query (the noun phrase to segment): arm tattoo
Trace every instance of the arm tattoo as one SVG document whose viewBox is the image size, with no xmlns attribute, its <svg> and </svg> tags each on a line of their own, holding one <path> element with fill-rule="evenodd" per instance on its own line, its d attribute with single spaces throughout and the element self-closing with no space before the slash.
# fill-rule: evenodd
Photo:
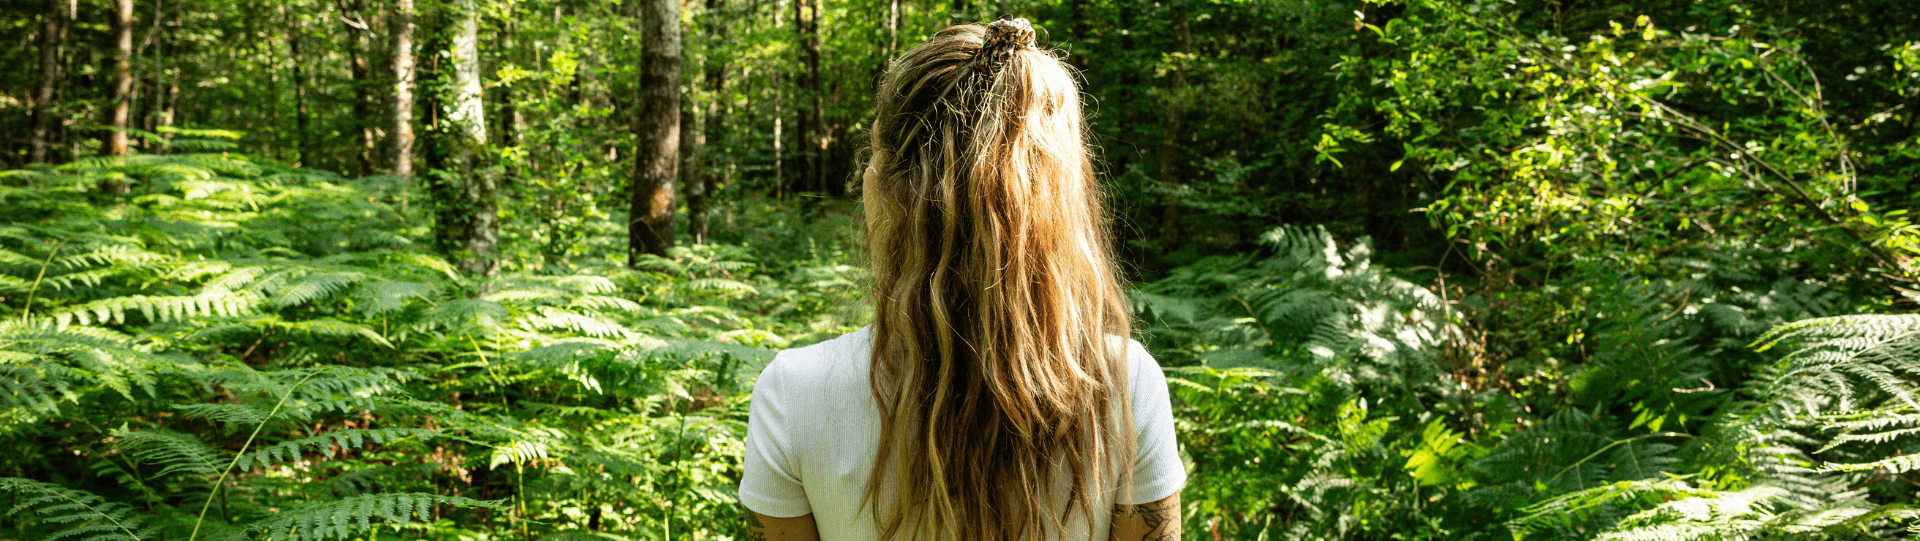
<svg viewBox="0 0 1920 541">
<path fill-rule="evenodd" d="M 1146 533 L 1144 540 L 1149 541 L 1177 541 L 1181 539 L 1180 509 L 1177 504 L 1165 502 L 1154 502 L 1148 504 L 1121 506 L 1116 515 L 1124 519 L 1138 519 L 1144 522 Z"/>
<path fill-rule="evenodd" d="M 747 533 L 749 541 L 766 541 L 766 526 L 756 513 L 748 511 L 747 516 L 748 528 Z"/>
</svg>

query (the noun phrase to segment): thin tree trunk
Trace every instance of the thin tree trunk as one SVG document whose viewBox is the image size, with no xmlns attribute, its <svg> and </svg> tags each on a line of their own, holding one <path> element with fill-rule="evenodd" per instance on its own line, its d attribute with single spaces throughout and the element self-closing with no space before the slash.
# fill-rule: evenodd
<svg viewBox="0 0 1920 541">
<path fill-rule="evenodd" d="M 705 196 L 700 191 L 704 174 L 704 155 L 706 144 L 704 131 L 695 114 L 697 105 L 693 93 L 680 99 L 679 128 L 680 143 L 679 152 L 681 162 L 678 181 L 685 193 L 689 215 L 691 243 L 697 244 L 701 243 L 700 235 L 693 230 L 692 221 L 704 215 Z M 683 57 L 683 67 L 691 63 Z M 683 26 L 683 44 L 686 36 Z"/>
<path fill-rule="evenodd" d="M 713 56 L 708 57 L 704 76 L 707 88 L 707 109 L 701 134 L 703 165 L 697 189 L 690 190 L 688 204 L 692 242 L 702 245 L 708 241 L 709 227 L 707 205 L 714 189 L 721 184 L 720 168 L 713 166 L 713 148 L 725 148 L 726 137 L 722 133 L 727 107 L 724 93 L 727 65 Z M 720 14 L 725 4 L 724 0 L 705 0 L 710 22 L 711 43 L 720 43 L 726 41 L 727 29 Z"/>
<path fill-rule="evenodd" d="M 773 169 L 775 180 L 775 200 L 781 200 L 789 189 L 786 167 L 784 139 L 785 101 L 785 76 L 777 71 L 771 77 L 774 95 L 772 127 Z"/>
<path fill-rule="evenodd" d="M 1175 0 L 1170 10 L 1176 57 L 1174 69 L 1170 71 L 1167 99 L 1164 104 L 1160 138 L 1157 151 L 1160 181 L 1169 185 L 1180 183 L 1181 179 L 1178 168 L 1180 153 L 1178 142 L 1181 135 L 1185 102 L 1186 78 L 1185 55 L 1191 52 L 1190 37 L 1188 29 L 1188 7 L 1184 0 Z M 1165 208 L 1161 221 L 1160 234 L 1171 242 L 1178 238 L 1177 233 L 1182 217 L 1182 206 L 1176 203 L 1169 203 Z"/>
<path fill-rule="evenodd" d="M 375 105 L 372 95 L 372 70 L 369 59 L 372 53 L 371 37 L 372 31 L 366 17 L 365 0 L 341 0 L 339 5 L 349 38 L 348 51 L 351 82 L 354 98 L 352 106 L 352 122 L 357 127 L 358 143 L 355 153 L 354 168 L 355 176 L 367 176 L 374 168 L 374 157 L 377 144 L 373 112 Z"/>
<path fill-rule="evenodd" d="M 115 0 L 115 15 L 112 21 L 112 29 L 115 35 L 116 49 L 115 75 L 111 98 L 112 107 L 108 123 L 110 130 L 106 135 L 103 153 L 110 156 L 124 156 L 128 153 L 127 131 L 130 126 L 130 111 L 133 80 L 132 72 L 133 38 L 132 30 L 134 9 L 133 0 Z M 122 192 L 127 187 L 120 183 L 109 191 Z"/>
<path fill-rule="evenodd" d="M 795 21 L 796 31 L 801 47 L 801 60 L 804 71 L 801 81 L 804 94 L 799 101 L 802 105 L 796 132 L 802 144 L 802 169 L 799 183 L 802 190 L 814 192 L 826 192 L 823 170 L 825 155 L 823 131 L 823 97 L 820 69 L 820 50 L 818 38 L 819 0 L 795 0 Z"/>
<path fill-rule="evenodd" d="M 773 95 L 772 128 L 772 135 L 774 186 L 774 199 L 783 201 L 785 196 L 793 187 L 788 183 L 792 177 L 787 170 L 788 162 L 785 158 L 785 126 L 787 81 L 784 73 L 777 69 L 772 71 L 770 78 Z M 782 0 L 774 0 L 774 8 L 771 12 L 772 16 L 772 23 L 775 28 L 781 28 L 785 26 Z M 746 79 L 744 70 L 741 78 Z M 783 0 L 796 2 L 800 0 Z"/>
<path fill-rule="evenodd" d="M 887 29 L 888 43 L 885 55 L 889 63 L 897 52 L 899 43 L 898 35 L 901 28 L 902 5 L 900 0 L 889 0 L 888 8 Z"/>
<path fill-rule="evenodd" d="M 812 88 L 807 72 L 807 32 L 804 14 L 808 0 L 792 0 L 792 14 L 796 40 L 799 47 L 799 63 L 801 71 L 795 75 L 799 86 L 795 101 L 796 106 L 795 131 L 797 141 L 799 169 L 793 177 L 795 192 L 813 191 L 814 187 L 811 175 L 814 168 L 810 150 L 812 128 L 810 124 L 811 116 L 808 110 L 810 102 L 806 94 Z"/>
<path fill-rule="evenodd" d="M 641 254 L 663 255 L 674 242 L 673 215 L 675 200 L 680 121 L 679 87 L 681 66 L 680 9 L 678 0 L 645 0 L 641 3 L 642 51 L 638 113 L 634 126 L 637 143 L 634 174 L 629 200 L 629 265 L 637 265 Z"/>
<path fill-rule="evenodd" d="M 952 0 L 951 5 L 950 24 L 964 24 L 972 22 L 976 22 L 970 12 L 972 11 L 972 2 L 968 0 Z"/>
<path fill-rule="evenodd" d="M 415 63 L 413 51 L 414 0 L 395 0 L 390 24 L 393 35 L 392 62 L 394 77 L 391 117 L 391 171 L 395 175 L 403 178 L 413 176 L 412 162 L 415 139 L 412 124 L 414 105 L 413 88 L 415 72 Z"/>
<path fill-rule="evenodd" d="M 158 132 L 175 125 L 180 91 L 179 81 L 181 72 L 186 67 L 176 62 L 172 69 L 163 70 L 155 76 L 154 131 Z M 173 2 L 171 15 L 174 27 L 178 27 L 182 19 L 182 2 Z M 161 133 L 164 142 L 169 143 L 173 140 L 173 133 Z M 170 54 L 169 58 L 184 56 L 182 49 L 165 54 Z M 157 21 L 162 19 L 160 10 L 156 8 L 155 16 Z M 165 77 L 164 85 L 160 80 Z M 155 0 L 158 7 L 159 0 Z"/>
<path fill-rule="evenodd" d="M 482 277 L 496 274 L 498 266 L 493 253 L 498 240 L 497 178 L 483 160 L 487 136 L 478 47 L 479 10 L 474 0 L 459 0 L 454 4 L 450 43 L 453 95 L 444 117 L 447 122 L 439 134 L 446 138 L 454 177 L 452 198 L 440 203 L 454 207 L 451 219 L 440 225 L 453 232 L 455 263 L 462 271 L 471 276 Z"/>
<path fill-rule="evenodd" d="M 503 146 L 518 146 L 521 129 L 521 114 L 516 105 L 513 85 L 503 85 L 498 86 L 500 93 L 498 100 L 499 108 L 498 128 L 495 138 Z M 498 34 L 500 51 L 499 56 L 511 59 L 516 49 L 514 20 L 502 21 L 502 27 Z"/>
<path fill-rule="evenodd" d="M 311 129 L 311 117 L 307 94 L 310 84 L 302 65 L 304 59 L 301 51 L 302 39 L 306 19 L 303 15 L 297 16 L 293 13 L 300 10 L 289 10 L 283 2 L 280 6 L 288 31 L 287 38 L 293 90 L 299 159 L 295 161 L 296 165 L 307 167 L 319 167 L 318 154 L 315 148 L 316 142 Z"/>
<path fill-rule="evenodd" d="M 813 136 L 809 142 L 812 151 L 810 155 L 812 170 L 809 174 L 815 192 L 831 192 L 827 174 L 829 161 L 830 129 L 825 120 L 825 105 L 826 93 L 821 72 L 821 48 L 819 28 L 822 15 L 822 0 L 808 0 L 809 13 L 807 29 L 807 49 L 809 97 L 811 107 L 809 111 L 811 118 L 809 123 Z"/>
<path fill-rule="evenodd" d="M 157 128 L 165 128 L 175 126 L 180 91 L 178 69 L 177 67 L 170 75 L 160 102 L 155 105 L 161 109 L 158 118 Z M 169 133 L 163 135 L 168 141 L 172 140 L 173 135 Z"/>
<path fill-rule="evenodd" d="M 54 112 L 55 91 L 61 80 L 61 50 L 64 39 L 65 0 L 44 0 L 39 45 L 40 52 L 39 77 L 33 96 L 33 116 L 30 130 L 28 163 L 48 163 L 51 129 L 54 122 Z"/>
<path fill-rule="evenodd" d="M 164 0 L 153 0 L 153 9 L 148 33 L 136 49 L 136 57 L 150 58 L 153 69 L 136 78 L 137 85 L 132 99 L 134 103 L 130 108 L 138 128 L 150 132 L 156 131 L 158 124 L 164 90 L 161 79 L 165 71 L 163 65 L 164 59 L 169 58 L 164 48 L 163 17 Z M 140 142 L 141 148 L 149 152 L 155 151 L 157 142 L 143 138 Z M 150 90 L 149 103 L 143 104 L 139 102 L 146 90 Z"/>
</svg>

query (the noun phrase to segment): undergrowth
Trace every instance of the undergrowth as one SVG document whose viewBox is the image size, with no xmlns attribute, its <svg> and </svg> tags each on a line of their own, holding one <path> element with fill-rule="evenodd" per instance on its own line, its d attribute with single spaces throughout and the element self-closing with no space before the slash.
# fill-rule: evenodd
<svg viewBox="0 0 1920 541">
<path fill-rule="evenodd" d="M 753 246 L 715 244 L 681 248 L 632 270 L 583 258 L 566 272 L 509 271 L 482 285 L 419 246 L 424 221 L 394 203 L 408 189 L 389 177 L 355 179 L 223 153 L 84 160 L 52 169 L 0 173 L 0 388 L 0 490 L 12 501 L 0 537 L 47 539 L 354 539 L 398 534 L 415 538 L 456 539 L 505 533 L 524 538 L 590 535 L 598 539 L 727 538 L 740 527 L 733 494 L 751 378 L 776 349 L 849 332 L 867 320 L 858 303 L 860 273 L 837 244 L 767 269 Z M 101 195 L 94 187 L 109 177 L 133 187 L 124 199 Z"/>
<path fill-rule="evenodd" d="M 866 324 L 853 216 L 843 208 L 807 209 L 747 198 L 719 206 L 714 244 L 683 247 L 630 269 L 587 243 L 570 244 L 562 261 L 538 245 L 505 257 L 509 271 L 480 283 L 426 250 L 407 188 L 388 176 L 356 179 L 229 154 L 183 154 L 79 161 L 53 169 L 0 173 L 0 495 L 7 500 L 0 538 L 97 540 L 224 539 L 733 539 L 741 528 L 734 495 L 751 380 L 773 351 L 827 339 Z M 1168 371 L 1190 483 L 1182 494 L 1189 535 L 1223 539 L 1646 539 L 1887 538 L 1916 533 L 1915 476 L 1920 469 L 1920 318 L 1869 314 L 1830 284 L 1769 263 L 1764 248 L 1727 243 L 1720 261 L 1672 261 L 1672 276 L 1641 276 L 1596 259 L 1548 288 L 1467 286 L 1377 266 L 1365 239 L 1344 243 L 1316 227 L 1277 227 L 1257 253 L 1202 259 L 1133 290 L 1143 338 Z M 131 186 L 127 196 L 102 195 L 95 187 L 108 178 Z"/>
</svg>

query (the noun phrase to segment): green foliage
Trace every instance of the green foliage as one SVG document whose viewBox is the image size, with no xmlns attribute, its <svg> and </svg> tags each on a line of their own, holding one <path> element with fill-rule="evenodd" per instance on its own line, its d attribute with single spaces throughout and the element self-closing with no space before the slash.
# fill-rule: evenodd
<svg viewBox="0 0 1920 541">
<path fill-rule="evenodd" d="M 142 539 L 142 521 L 133 508 L 124 504 L 108 502 L 93 494 L 33 480 L 9 477 L 0 479 L 0 490 L 17 496 L 18 502 L 6 513 L 10 516 L 28 513 L 43 522 L 58 525 L 59 529 L 48 534 L 47 540 L 73 539 L 77 541 L 137 541 Z"/>
<path fill-rule="evenodd" d="M 1872 266 L 1894 281 L 1912 281 L 1911 259 L 1914 229 L 1901 217 L 1907 211 L 1878 191 L 1884 184 L 1856 162 L 1871 156 L 1857 147 L 1871 128 L 1849 125 L 1844 112 L 1830 111 L 1822 89 L 1840 74 L 1821 72 L 1793 27 L 1772 24 L 1770 12 L 1738 2 L 1705 2 L 1675 13 L 1602 11 L 1575 25 L 1544 29 L 1522 9 L 1500 2 L 1381 1 L 1369 3 L 1401 13 L 1377 25 L 1357 19 L 1395 53 L 1347 61 L 1343 67 L 1351 75 L 1371 78 L 1390 90 L 1385 96 L 1355 90 L 1341 98 L 1346 114 L 1385 120 L 1385 133 L 1405 145 L 1404 163 L 1415 164 L 1447 187 L 1423 211 L 1479 265 L 1561 265 L 1596 252 L 1656 276 L 1662 257 L 1708 253 L 1730 237 L 1764 246 L 1800 246 L 1777 257 L 1831 273 L 1862 273 Z M 1320 150 L 1327 159 L 1340 154 L 1339 141 L 1367 139 L 1369 132 L 1331 124 Z"/>
<path fill-rule="evenodd" d="M 1910 494 L 1896 487 L 1918 465 L 1908 457 L 1914 447 L 1915 320 L 1910 316 L 1820 316 L 1845 309 L 1821 281 L 1775 278 L 1738 256 L 1694 263 L 1690 279 L 1625 281 L 1604 265 L 1588 268 L 1579 290 L 1458 292 L 1420 288 L 1369 263 L 1364 241 L 1343 250 L 1324 231 L 1276 229 L 1264 258 L 1216 259 L 1181 268 L 1135 295 L 1155 351 L 1170 368 L 1182 439 L 1193 474 L 1186 492 L 1189 529 L 1247 538 L 1373 539 L 1377 538 L 1694 539 L 1891 532 L 1911 526 Z M 1534 344 L 1534 351 L 1495 348 L 1507 344 Z"/>
<path fill-rule="evenodd" d="M 405 494 L 364 494 L 333 501 L 317 502 L 287 511 L 253 525 L 252 530 L 271 539 L 300 540 L 351 539 L 352 535 L 371 530 L 375 527 L 368 519 L 381 518 L 385 523 L 403 527 L 416 520 L 425 521 L 430 520 L 437 505 L 449 505 L 457 507 L 492 506 L 468 498 L 452 497 L 430 494 L 409 493 Z"/>
<path fill-rule="evenodd" d="M 750 248 L 715 245 L 682 248 L 639 271 L 604 267 L 582 274 L 507 273 L 483 285 L 467 279 L 438 257 L 413 251 L 403 212 L 358 194 L 354 181 L 238 157 L 152 156 L 131 163 L 85 162 L 44 175 L 35 198 L 0 189 L 21 210 L 0 224 L 0 370 L 5 373 L 0 445 L 22 452 L 4 464 L 29 476 L 6 485 L 28 503 L 14 510 L 20 535 L 116 539 L 346 539 L 382 531 L 409 531 L 434 539 L 458 534 L 449 517 L 480 528 L 529 532 L 597 531 L 611 536 L 731 535 L 739 525 L 734 493 L 751 376 L 794 337 L 829 337 L 860 324 L 857 276 L 836 246 L 768 277 Z M 122 205 L 92 205 L 89 185 L 110 174 L 131 178 L 138 195 Z M 162 170 L 192 181 L 162 181 Z M 338 216 L 374 217 L 331 224 Z"/>
<path fill-rule="evenodd" d="M 1323 228 L 1282 227 L 1266 235 L 1271 251 L 1263 258 L 1215 259 L 1173 271 L 1168 278 L 1142 287 L 1135 302 L 1145 317 L 1150 349 L 1167 365 L 1197 365 L 1171 370 L 1182 440 L 1194 467 L 1185 496 L 1189 532 L 1213 529 L 1246 538 L 1348 539 L 1397 530 L 1417 536 L 1446 536 L 1441 507 L 1419 498 L 1426 485 L 1449 487 L 1466 460 L 1485 451 L 1459 442 L 1459 435 L 1426 410 L 1458 411 L 1474 398 L 1449 373 L 1446 345 L 1460 339 L 1462 316 L 1436 295 L 1371 264 L 1365 242 L 1343 250 Z M 1425 425 L 1426 439 L 1398 437 L 1410 425 L 1417 434 Z"/>
<path fill-rule="evenodd" d="M 1920 530 L 1920 516 L 1906 500 L 1907 487 L 1887 485 L 1914 468 L 1908 455 L 1915 446 L 1911 403 L 1903 397 L 1913 390 L 1914 342 L 1920 323 L 1911 316 L 1869 315 L 1809 319 L 1775 327 L 1755 344 L 1762 350 L 1780 347 L 1791 349 L 1766 369 L 1751 398 L 1730 409 L 1704 437 L 1712 444 L 1697 460 L 1697 473 L 1616 482 L 1554 497 L 1529 508 L 1532 514 L 1516 522 L 1517 531 L 1533 532 L 1547 526 L 1604 515 L 1611 526 L 1600 539 L 1713 539 L 1729 537 L 1816 536 L 1820 537 L 1885 536 Z"/>
</svg>

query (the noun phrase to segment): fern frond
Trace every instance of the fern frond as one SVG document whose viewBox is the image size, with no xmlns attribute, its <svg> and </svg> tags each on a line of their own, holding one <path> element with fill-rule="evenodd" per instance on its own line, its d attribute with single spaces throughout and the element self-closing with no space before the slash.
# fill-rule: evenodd
<svg viewBox="0 0 1920 541">
<path fill-rule="evenodd" d="M 519 426 L 521 427 L 502 427 L 489 431 L 496 436 L 507 436 L 502 442 L 495 445 L 490 454 L 489 467 L 499 467 L 506 464 L 523 464 L 539 459 L 544 459 L 570 447 L 566 442 L 567 437 L 564 432 L 556 428 Z"/>
<path fill-rule="evenodd" d="M 479 299 L 456 299 L 440 303 L 421 317 L 415 325 L 422 329 L 477 329 L 483 332 L 497 332 L 500 327 L 500 322 L 508 317 L 508 310 L 497 302 Z"/>
<path fill-rule="evenodd" d="M 482 501 L 469 498 L 422 493 L 380 493 L 358 495 L 334 501 L 312 503 L 274 515 L 253 525 L 250 529 L 260 536 L 281 541 L 297 541 L 343 539 L 372 529 L 375 523 L 404 526 L 415 521 L 430 521 L 434 519 L 436 506 L 446 505 L 459 508 L 498 507 L 499 501 Z"/>
<path fill-rule="evenodd" d="M 127 505 L 109 502 L 94 494 L 57 485 L 21 478 L 0 478 L 0 490 L 16 495 L 20 499 L 6 514 L 11 517 L 28 511 L 40 521 L 61 528 L 41 539 L 48 541 L 71 539 L 78 541 L 140 541 L 143 537 L 142 519 Z"/>
<path fill-rule="evenodd" d="M 569 306 L 598 310 L 625 312 L 639 312 L 644 309 L 639 303 L 623 298 L 599 295 L 584 295 L 570 301 Z"/>
<path fill-rule="evenodd" d="M 532 329 L 551 328 L 559 328 L 595 337 L 607 337 L 623 339 L 633 337 L 634 333 L 623 326 L 580 313 L 545 307 L 540 308 L 523 318 L 522 323 Z"/>
<path fill-rule="evenodd" d="M 131 401 L 135 387 L 151 392 L 157 368 L 176 364 L 136 345 L 126 336 L 110 330 L 91 327 L 52 328 L 44 320 L 0 320 L 0 386 L 11 392 L 0 395 L 0 405 L 24 408 L 29 411 L 51 414 L 56 410 L 58 401 L 70 398 L 68 391 L 77 385 L 101 384 Z"/>
<path fill-rule="evenodd" d="M 311 273 L 296 279 L 277 291 L 268 303 L 277 308 L 309 303 L 332 296 L 345 290 L 352 285 L 369 279 L 368 275 L 356 272 Z"/>
<path fill-rule="evenodd" d="M 432 462 L 400 465 L 380 465 L 348 471 L 332 478 L 329 484 L 330 492 L 337 495 L 349 496 L 382 492 L 384 487 L 396 484 L 411 484 L 445 466 Z"/>
<path fill-rule="evenodd" d="M 1873 471 L 1888 475 L 1897 475 L 1911 471 L 1920 470 L 1920 455 L 1900 455 L 1865 463 L 1825 463 L 1818 470 L 1823 472 L 1834 471 L 1850 472 Z"/>
<path fill-rule="evenodd" d="M 137 295 L 104 299 L 62 309 L 49 315 L 61 329 L 73 324 L 111 323 L 125 324 L 127 312 L 137 311 L 149 322 L 171 321 L 195 317 L 233 317 L 252 313 L 261 300 L 249 294 L 215 291 L 192 296 L 155 296 Z"/>
<path fill-rule="evenodd" d="M 358 309 L 363 315 L 372 316 L 388 314 L 404 308 L 407 303 L 415 299 L 432 300 L 439 292 L 441 288 L 422 282 L 398 281 L 372 281 L 358 286 L 353 295 Z"/>
<path fill-rule="evenodd" d="M 368 327 L 332 319 L 314 319 L 285 322 L 280 322 L 278 326 L 287 330 L 298 331 L 320 336 L 344 337 L 355 337 L 364 338 L 377 344 L 390 348 L 395 346 L 385 337 Z"/>
<path fill-rule="evenodd" d="M 382 444 L 409 438 L 425 439 L 440 436 L 444 431 L 433 429 L 405 428 L 384 428 L 380 429 L 342 429 L 304 438 L 289 440 L 261 447 L 257 450 L 240 455 L 233 464 L 237 471 L 247 471 L 256 466 L 266 466 L 276 463 L 300 459 L 303 452 L 310 448 L 322 448 L 323 455 L 330 458 L 337 450 L 350 450 L 364 448 L 368 443 Z"/>
<path fill-rule="evenodd" d="M 703 293 L 727 295 L 745 295 L 757 293 L 758 289 L 746 283 L 723 278 L 701 278 L 673 284 L 670 288 L 676 291 L 690 293 Z"/>
<path fill-rule="evenodd" d="M 163 429 L 127 430 L 123 428 L 112 432 L 116 447 L 142 462 L 161 466 L 161 470 L 152 475 L 156 477 L 176 473 L 200 475 L 216 475 L 230 455 L 211 446 L 195 435 Z"/>
<path fill-rule="evenodd" d="M 571 275 L 559 277 L 552 281 L 555 285 L 568 290 L 584 294 L 601 295 L 618 292 L 619 287 L 606 277 L 587 275 Z"/>
<path fill-rule="evenodd" d="M 247 425 L 256 425 L 267 420 L 268 410 L 262 407 L 240 403 L 197 403 L 195 404 L 180 404 L 172 406 L 188 418 L 208 420 L 214 422 Z"/>
</svg>

